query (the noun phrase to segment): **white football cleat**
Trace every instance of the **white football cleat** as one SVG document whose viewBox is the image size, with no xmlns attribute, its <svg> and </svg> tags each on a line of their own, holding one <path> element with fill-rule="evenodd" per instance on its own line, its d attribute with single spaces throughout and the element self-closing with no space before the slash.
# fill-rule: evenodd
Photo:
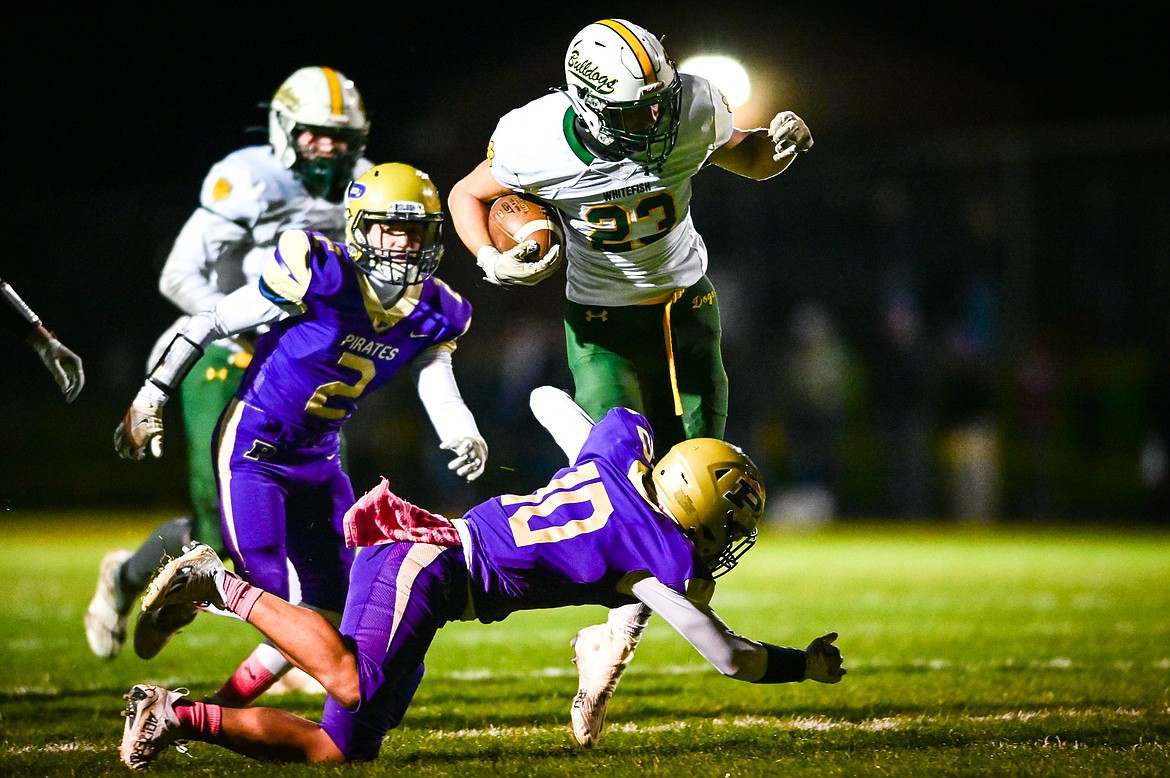
<svg viewBox="0 0 1170 778">
<path fill-rule="evenodd" d="M 573 661 L 577 666 L 579 687 L 570 709 L 573 737 L 582 747 L 591 748 L 597 745 L 604 726 L 608 703 L 636 648 L 637 639 L 623 631 L 615 631 L 607 624 L 588 626 L 580 630 L 570 643 L 576 651 Z"/>
<path fill-rule="evenodd" d="M 127 616 L 131 608 L 133 597 L 121 597 L 118 575 L 121 565 L 132 556 L 131 551 L 120 549 L 108 552 L 102 559 L 95 593 L 86 611 L 84 622 L 87 641 L 92 652 L 103 659 L 113 659 L 119 654 L 125 641 Z"/>
<path fill-rule="evenodd" d="M 136 621 L 134 631 L 134 651 L 140 658 L 148 660 L 156 656 L 177 632 L 192 622 L 199 611 L 195 605 L 179 603 L 156 608 L 142 613 Z"/>
<path fill-rule="evenodd" d="M 215 551 L 208 545 L 198 542 L 193 542 L 184 547 L 184 553 L 165 564 L 151 581 L 142 601 L 142 609 L 144 613 L 173 605 L 191 605 L 206 604 L 222 609 L 226 607 L 221 581 L 224 576 L 229 574 Z"/>
<path fill-rule="evenodd" d="M 121 759 L 126 766 L 134 770 L 146 769 L 159 754 L 173 743 L 182 754 L 189 750 L 184 742 L 179 739 L 180 725 L 172 703 L 188 693 L 185 689 L 170 691 L 160 687 L 146 684 L 137 684 L 123 697 L 128 701 L 126 710 L 122 714 L 126 719 L 120 749 Z"/>
</svg>

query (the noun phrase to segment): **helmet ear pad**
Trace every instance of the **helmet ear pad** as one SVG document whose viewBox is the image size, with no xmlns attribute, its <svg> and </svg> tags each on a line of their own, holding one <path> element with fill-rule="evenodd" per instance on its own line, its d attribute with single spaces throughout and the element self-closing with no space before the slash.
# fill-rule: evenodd
<svg viewBox="0 0 1170 778">
<path fill-rule="evenodd" d="M 716 533 L 716 528 L 710 522 L 701 522 L 691 528 L 691 538 L 698 549 L 706 550 L 706 553 L 700 552 L 704 557 L 714 556 L 728 544 L 730 534 L 724 526 L 723 531 Z"/>
<path fill-rule="evenodd" d="M 604 123 L 601 112 L 605 109 L 605 102 L 582 86 L 577 86 L 570 83 L 564 89 L 569 98 L 578 121 L 584 128 L 592 140 L 599 144 L 608 153 L 613 150 L 610 147 L 614 144 L 615 139 L 608 131 Z"/>
</svg>

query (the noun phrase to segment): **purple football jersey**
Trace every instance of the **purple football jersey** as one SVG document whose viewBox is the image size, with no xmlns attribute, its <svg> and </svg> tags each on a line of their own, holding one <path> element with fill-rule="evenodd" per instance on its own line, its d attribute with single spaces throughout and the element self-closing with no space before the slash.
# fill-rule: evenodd
<svg viewBox="0 0 1170 778">
<path fill-rule="evenodd" d="M 417 300 L 403 299 L 390 313 L 382 309 L 346 248 L 310 231 L 309 267 L 312 276 L 300 302 L 305 311 L 280 321 L 257 341 L 255 355 L 236 395 L 245 402 L 286 423 L 310 430 L 323 432 L 343 427 L 363 395 L 380 387 L 423 349 L 460 337 L 470 326 L 472 305 L 437 278 L 425 279 Z M 283 263 L 278 249 L 276 260 Z"/>
<path fill-rule="evenodd" d="M 707 567 L 675 523 L 646 499 L 637 484 L 649 473 L 653 456 L 653 433 L 642 414 L 616 407 L 592 428 L 573 466 L 560 470 L 549 485 L 529 495 L 503 495 L 480 504 L 465 515 L 472 542 L 469 557 L 471 588 L 479 621 L 497 621 L 518 610 L 590 604 L 612 607 L 632 603 L 636 599 L 617 590 L 618 581 L 632 572 L 644 571 L 682 594 L 689 579 L 712 577 Z"/>
</svg>

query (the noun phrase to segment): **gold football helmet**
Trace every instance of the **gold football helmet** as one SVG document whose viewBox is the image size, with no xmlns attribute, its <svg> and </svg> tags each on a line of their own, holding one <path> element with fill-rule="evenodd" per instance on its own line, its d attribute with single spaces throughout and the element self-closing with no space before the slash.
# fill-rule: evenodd
<svg viewBox="0 0 1170 778">
<path fill-rule="evenodd" d="M 369 275 L 380 282 L 404 286 L 420 283 L 437 271 L 443 252 L 442 229 L 444 216 L 439 191 L 428 175 L 410 165 L 402 163 L 383 163 L 375 166 L 350 184 L 346 197 L 347 246 L 356 264 Z M 407 245 L 400 248 L 385 248 L 371 238 L 371 230 L 377 224 L 392 232 L 406 234 Z"/>
<path fill-rule="evenodd" d="M 759 470 L 741 448 L 715 438 L 694 438 L 676 444 L 656 463 L 652 475 L 659 503 L 680 526 L 716 578 L 728 572 L 756 541 L 759 523 L 763 516 L 766 493 Z"/>
</svg>

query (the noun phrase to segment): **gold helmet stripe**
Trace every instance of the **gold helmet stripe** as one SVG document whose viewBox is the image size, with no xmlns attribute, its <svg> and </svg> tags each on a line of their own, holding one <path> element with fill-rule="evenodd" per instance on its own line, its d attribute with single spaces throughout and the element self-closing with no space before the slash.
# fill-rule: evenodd
<svg viewBox="0 0 1170 778">
<path fill-rule="evenodd" d="M 320 67 L 325 77 L 330 90 L 331 110 L 331 114 L 335 116 L 344 116 L 344 105 L 342 87 L 340 80 L 336 71 L 328 67 Z"/>
<path fill-rule="evenodd" d="M 631 49 L 635 55 L 642 70 L 644 79 L 647 84 L 658 80 L 650 55 L 641 41 L 628 27 L 613 19 L 607 19 L 596 22 L 616 32 Z"/>
</svg>

